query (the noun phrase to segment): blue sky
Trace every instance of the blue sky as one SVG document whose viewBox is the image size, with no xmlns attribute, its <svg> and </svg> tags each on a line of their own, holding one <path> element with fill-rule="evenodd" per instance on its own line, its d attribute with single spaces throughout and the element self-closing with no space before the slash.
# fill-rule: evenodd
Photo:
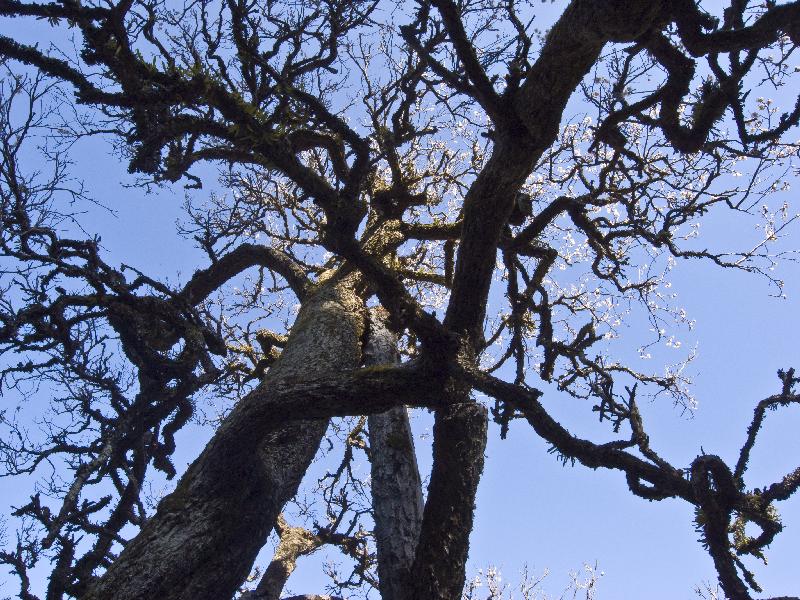
<svg viewBox="0 0 800 600">
<path fill-rule="evenodd" d="M 692 586 L 715 578 L 711 560 L 697 541 L 691 507 L 680 501 L 648 502 L 630 495 L 621 474 L 562 465 L 522 423 L 513 425 L 507 440 L 501 441 L 495 430 L 489 440 L 485 475 L 480 487 L 468 574 L 491 565 L 500 567 L 506 580 L 515 582 L 524 563 L 538 573 L 547 568 L 552 572 L 544 587 L 556 595 L 566 583 L 568 571 L 596 561 L 604 573 L 597 596 L 602 599 L 668 599 L 692 597 Z M 800 307 L 800 265 L 786 261 L 777 267 L 786 283 L 786 299 L 770 297 L 773 290 L 760 278 L 699 263 L 680 264 L 672 276 L 679 303 L 697 323 L 696 328 L 683 336 L 686 345 L 697 343 L 698 357 L 690 364 L 698 410 L 684 413 L 666 401 L 641 406 L 654 446 L 676 464 L 684 466 L 703 450 L 731 461 L 740 447 L 756 401 L 778 391 L 777 368 L 800 367 L 798 311 Z M 175 235 L 175 224 L 185 191 L 179 186 L 156 190 L 150 194 L 120 186 L 120 182 L 131 182 L 125 167 L 102 140 L 86 140 L 75 146 L 75 176 L 86 181 L 92 196 L 115 210 L 116 216 L 98 209 L 87 217 L 88 230 L 100 232 L 114 264 L 125 263 L 181 282 L 204 260 L 201 254 Z M 797 466 L 800 455 L 800 408 L 796 407 L 768 415 L 762 438 L 754 453 L 748 484 L 758 487 Z M 800 586 L 796 557 L 800 555 L 800 502 L 796 498 L 779 506 L 786 527 L 766 554 L 771 563 L 766 568 L 749 561 L 767 596 L 797 594 Z M 583 431 L 598 431 L 586 406 L 550 392 L 544 402 L 564 423 L 575 423 Z M 711 246 L 725 246 L 753 224 L 725 215 L 705 225 L 704 239 Z M 319 559 L 310 559 L 302 565 L 289 584 L 299 592 L 319 591 L 324 579 L 319 575 Z M 6 499 L 21 490 L 10 481 L 0 481 L 0 491 Z M 800 248 L 800 232 L 795 229 L 783 244 L 786 249 Z M 796 213 L 800 208 L 794 191 L 785 195 Z M 0 589 L 0 595 L 10 594 L 17 586 L 13 581 Z M 420 415 L 415 422 L 423 433 L 428 419 Z M 428 451 L 421 440 L 420 453 Z"/>
</svg>

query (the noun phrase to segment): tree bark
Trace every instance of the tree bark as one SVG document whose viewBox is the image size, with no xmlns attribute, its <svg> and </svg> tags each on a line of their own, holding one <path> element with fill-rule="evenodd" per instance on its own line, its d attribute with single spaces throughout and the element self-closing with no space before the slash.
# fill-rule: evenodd
<svg viewBox="0 0 800 600">
<path fill-rule="evenodd" d="M 400 406 L 383 413 L 368 416 L 370 451 L 374 529 L 377 551 L 379 587 L 382 600 L 403 600 L 408 597 L 408 576 L 414 558 L 422 520 L 423 502 L 421 483 L 407 408 Z M 365 350 L 365 366 L 397 363 L 396 336 L 384 326 L 376 311 L 371 311 L 368 340 Z"/>
<path fill-rule="evenodd" d="M 465 568 L 469 547 L 469 537 L 472 529 L 476 494 L 483 468 L 488 426 L 487 410 L 481 405 L 471 402 L 451 406 L 438 410 L 434 430 L 433 466 L 420 537 L 409 581 L 410 598 L 414 600 L 453 600 L 461 597 L 465 579 Z"/>
<path fill-rule="evenodd" d="M 263 430 L 263 419 L 253 419 L 254 405 L 269 401 L 270 395 L 291 382 L 355 369 L 360 361 L 365 318 L 363 302 L 346 283 L 331 282 L 309 296 L 301 309 L 282 354 L 258 387 L 239 402 L 201 454 L 181 479 L 176 490 L 160 503 L 157 511 L 104 574 L 91 587 L 83 600 L 138 600 L 153 598 L 164 600 L 224 600 L 232 597 L 248 574 L 256 556 L 268 537 L 284 504 L 294 496 L 327 428 L 327 420 L 294 421 L 278 428 Z"/>
<path fill-rule="evenodd" d="M 308 530 L 302 527 L 292 527 L 285 520 L 282 515 L 279 515 L 276 529 L 280 536 L 280 541 L 271 561 L 260 581 L 256 589 L 242 596 L 240 600 L 279 600 L 288 579 L 294 571 L 300 557 L 321 547 L 325 542 Z"/>
</svg>

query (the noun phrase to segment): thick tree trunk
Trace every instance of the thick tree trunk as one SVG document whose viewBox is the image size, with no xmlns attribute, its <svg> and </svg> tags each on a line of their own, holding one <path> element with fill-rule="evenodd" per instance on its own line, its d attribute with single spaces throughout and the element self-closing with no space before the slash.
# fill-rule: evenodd
<svg viewBox="0 0 800 600">
<path fill-rule="evenodd" d="M 223 600 L 231 598 L 247 575 L 258 552 L 265 542 L 284 504 L 294 495 L 327 427 L 326 420 L 290 422 L 287 426 L 265 432 L 259 429 L 260 420 L 252 420 L 253 404 L 268 401 L 271 390 L 289 382 L 355 369 L 361 360 L 361 339 L 364 329 L 365 313 L 361 299 L 345 284 L 329 284 L 314 293 L 304 302 L 282 354 L 270 370 L 259 388 L 241 400 L 221 426 L 203 452 L 181 479 L 176 490 L 161 502 L 157 511 L 102 577 L 91 588 L 83 600 Z"/>
<path fill-rule="evenodd" d="M 370 451 L 374 529 L 377 551 L 381 600 L 403 600 L 408 597 L 408 576 L 414 558 L 422 520 L 423 502 L 421 483 L 407 409 L 403 407 L 396 407 L 386 412 L 368 416 Z M 387 329 L 374 310 L 370 319 L 368 340 L 365 350 L 365 365 L 393 364 L 397 361 L 396 336 Z"/>
<path fill-rule="evenodd" d="M 484 464 L 484 453 L 486 445 L 488 421 L 486 407 L 471 402 L 451 406 L 438 410 L 434 429 L 433 466 L 419 542 L 408 585 L 410 589 L 408 597 L 414 600 L 455 600 L 461 597 L 465 579 L 465 568 L 469 547 L 469 537 L 472 531 L 476 492 Z"/>
</svg>

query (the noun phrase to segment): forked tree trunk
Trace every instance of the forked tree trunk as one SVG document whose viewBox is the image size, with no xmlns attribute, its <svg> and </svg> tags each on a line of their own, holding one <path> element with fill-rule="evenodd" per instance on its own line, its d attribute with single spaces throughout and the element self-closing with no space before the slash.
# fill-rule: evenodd
<svg viewBox="0 0 800 600">
<path fill-rule="evenodd" d="M 365 324 L 363 302 L 346 283 L 329 283 L 305 301 L 290 334 L 286 347 L 257 390 L 242 399 L 222 424 L 202 453 L 181 479 L 176 490 L 160 503 L 157 511 L 102 577 L 92 585 L 83 600 L 227 600 L 232 597 L 248 574 L 257 554 L 265 542 L 284 504 L 294 496 L 326 430 L 327 421 L 296 421 L 273 431 L 260 431 L 251 418 L 252 404 L 268 401 L 271 387 L 312 376 L 318 377 L 356 368 L 361 360 L 361 339 Z"/>
</svg>

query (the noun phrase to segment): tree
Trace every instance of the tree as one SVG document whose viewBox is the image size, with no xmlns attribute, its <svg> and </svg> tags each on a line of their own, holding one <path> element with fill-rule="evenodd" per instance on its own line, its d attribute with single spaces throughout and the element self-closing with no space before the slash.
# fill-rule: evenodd
<svg viewBox="0 0 800 600">
<path fill-rule="evenodd" d="M 65 471 L 46 490 L 59 506 L 37 494 L 15 513 L 24 520 L 16 546 L 1 555 L 21 580 L 20 598 L 31 600 L 28 570 L 44 556 L 53 560 L 46 598 L 219 600 L 237 595 L 273 528 L 281 538 L 275 558 L 249 598 L 277 598 L 298 557 L 325 543 L 337 545 L 357 562 L 351 583 L 375 584 L 384 599 L 460 597 L 490 417 L 505 435 L 512 419 L 524 419 L 564 461 L 624 471 L 631 493 L 650 500 L 681 498 L 696 508 L 696 524 L 728 598 L 743 599 L 760 590 L 741 557 L 758 556 L 782 528 L 775 506 L 800 487 L 800 468 L 762 489 L 747 488 L 744 475 L 766 411 L 799 402 L 794 370 L 780 371 L 780 392 L 758 403 L 736 465 L 702 454 L 686 469 L 675 467 L 652 447 L 636 401 L 647 389 L 687 402 L 680 370 L 642 374 L 615 357 L 616 321 L 630 302 L 639 304 L 657 329 L 674 316 L 664 294 L 665 272 L 675 259 L 702 260 L 771 277 L 769 245 L 790 221 L 768 211 L 764 240 L 738 254 L 708 249 L 695 240 L 694 223 L 723 209 L 758 213 L 760 202 L 778 190 L 798 147 L 785 139 L 800 120 L 800 102 L 784 114 L 750 92 L 760 82 L 783 89 L 794 74 L 787 61 L 800 39 L 800 3 L 733 1 L 716 17 L 691 0 L 573 0 L 543 36 L 533 28 L 534 7 L 515 2 L 422 0 L 416 3 L 202 0 L 175 6 L 153 0 L 85 3 L 0 1 L 0 15 L 46 21 L 75 35 L 80 51 L 66 44 L 45 49 L 0 36 L 8 71 L 3 90 L 2 244 L 4 279 L 0 334 L 4 387 L 24 390 L 28 381 L 56 390 L 44 440 L 30 438 L 24 424 L 4 416 L 8 431 L 2 445 L 8 472 L 24 475 L 56 462 Z M 227 193 L 189 204 L 182 233 L 195 239 L 209 260 L 182 284 L 163 282 L 131 267 L 115 267 L 66 202 L 84 195 L 68 178 L 67 142 L 91 133 L 111 136 L 143 185 L 203 184 L 205 163 L 219 164 Z M 334 417 L 365 416 L 344 433 L 346 459 L 322 489 L 330 522 L 305 530 L 282 518 Z M 231 401 L 210 442 L 153 512 L 146 506 L 145 485 L 154 470 L 172 478 L 176 435 L 212 396 Z M 618 438 L 605 444 L 579 438 L 548 414 L 540 398 L 549 382 L 568 395 L 587 399 Z M 433 466 L 424 502 L 405 406 L 434 410 Z M 39 129 L 49 127 L 51 178 L 25 173 L 23 145 Z M 367 490 L 348 471 L 348 460 L 367 448 L 372 470 L 369 506 L 353 502 Z M 749 173 L 743 186 L 730 177 L 744 165 Z M 581 117 L 566 116 L 576 96 Z M 494 398 L 488 410 L 472 392 Z M 300 304 L 296 316 L 286 306 L 288 296 Z"/>
</svg>

